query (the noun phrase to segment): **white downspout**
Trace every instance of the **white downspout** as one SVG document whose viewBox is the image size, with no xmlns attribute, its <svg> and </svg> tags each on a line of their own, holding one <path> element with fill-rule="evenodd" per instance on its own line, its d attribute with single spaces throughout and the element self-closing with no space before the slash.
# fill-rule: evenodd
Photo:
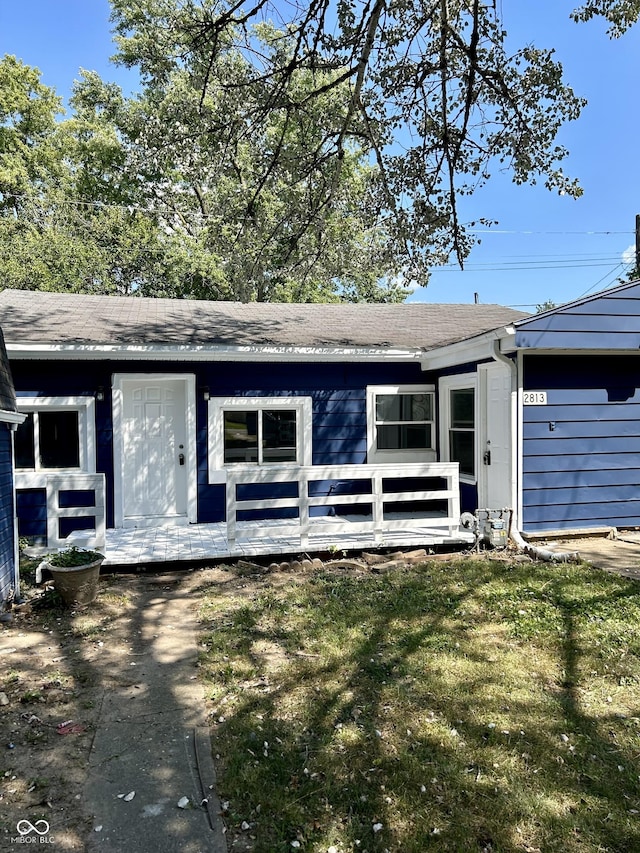
<svg viewBox="0 0 640 853">
<path fill-rule="evenodd" d="M 510 488 L 512 507 L 511 524 L 509 535 L 518 548 L 534 558 L 547 562 L 576 562 L 580 559 L 577 552 L 565 553 L 559 553 L 533 545 L 525 541 L 520 532 L 519 527 L 520 523 L 517 510 L 518 504 L 518 396 L 517 367 L 514 361 L 503 354 L 500 348 L 500 340 L 493 340 L 493 350 L 492 355 L 495 361 L 501 362 L 509 368 L 511 377 L 511 405 L 510 410 L 511 422 L 510 426 L 511 438 L 511 479 Z"/>
</svg>

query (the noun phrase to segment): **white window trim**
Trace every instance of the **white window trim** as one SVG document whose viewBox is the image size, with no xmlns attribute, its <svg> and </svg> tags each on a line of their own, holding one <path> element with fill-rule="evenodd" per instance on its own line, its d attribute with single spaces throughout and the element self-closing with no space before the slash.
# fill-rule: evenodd
<svg viewBox="0 0 640 853">
<path fill-rule="evenodd" d="M 17 407 L 23 414 L 30 414 L 42 411 L 78 411 L 79 455 L 80 467 L 65 469 L 41 468 L 39 464 L 39 452 L 36 452 L 35 465 L 35 469 L 17 468 L 15 473 L 19 476 L 32 474 L 31 481 L 35 481 L 38 477 L 45 478 L 47 474 L 59 474 L 69 472 L 96 473 L 96 439 L 95 416 L 95 401 L 94 396 L 83 396 L 55 397 L 21 396 L 17 397 Z M 34 436 L 38 437 L 37 423 L 34 427 Z M 40 449 L 36 445 L 36 451 Z"/>
<path fill-rule="evenodd" d="M 258 469 L 310 466 L 312 462 L 312 402 L 311 397 L 212 397 L 208 404 L 208 453 L 209 483 L 226 483 L 228 469 L 248 466 Z M 248 411 L 257 411 L 263 409 L 294 409 L 297 413 L 296 428 L 297 462 L 264 463 L 260 466 L 255 463 L 224 463 L 224 427 L 223 412 L 229 409 Z"/>
<path fill-rule="evenodd" d="M 438 460 L 435 446 L 436 430 L 436 420 L 431 421 L 432 425 L 432 441 L 433 447 L 425 450 L 407 450 L 403 449 L 393 450 L 378 450 L 376 446 L 376 410 L 375 401 L 377 395 L 385 394 L 389 395 L 408 394 L 432 394 L 434 408 L 435 410 L 435 384 L 412 384 L 408 385 L 385 385 L 367 386 L 367 463 L 429 462 Z"/>
<path fill-rule="evenodd" d="M 479 451 L 479 400 L 477 374 L 473 373 L 441 377 L 439 381 L 440 439 L 441 461 L 450 461 L 449 446 L 449 432 L 451 420 L 450 401 L 450 390 L 474 389 L 474 468 L 476 473 L 474 477 L 460 472 L 460 482 L 476 485 L 480 458 Z"/>
</svg>

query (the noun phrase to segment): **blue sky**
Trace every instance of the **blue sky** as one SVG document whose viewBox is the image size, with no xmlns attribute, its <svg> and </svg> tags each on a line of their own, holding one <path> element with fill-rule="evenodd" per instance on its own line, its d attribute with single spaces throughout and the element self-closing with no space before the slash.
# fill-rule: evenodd
<svg viewBox="0 0 640 853">
<path fill-rule="evenodd" d="M 506 175 L 495 175 L 488 186 L 470 200 L 464 216 L 470 221 L 484 216 L 500 223 L 480 236 L 481 242 L 472 253 L 464 271 L 453 269 L 434 270 L 428 288 L 419 288 L 411 299 L 434 302 L 473 302 L 475 292 L 481 302 L 517 306 L 529 310 L 548 299 L 562 303 L 613 285 L 625 270 L 623 255 L 634 243 L 635 217 L 640 211 L 640 159 L 637 154 L 638 136 L 637 84 L 640 53 L 640 25 L 615 42 L 608 39 L 602 21 L 574 25 L 568 18 L 576 3 L 568 0 L 498 0 L 511 45 L 533 44 L 554 49 L 564 66 L 566 81 L 589 102 L 580 119 L 564 127 L 559 141 L 572 152 L 564 166 L 565 172 L 580 179 L 585 195 L 577 200 L 552 194 L 542 187 L 515 187 Z M 41 70 L 43 82 L 67 99 L 80 67 L 99 72 L 105 79 L 131 87 L 131 73 L 108 62 L 115 49 L 111 39 L 108 0 L 0 0 L 0 54 L 10 53 Z"/>
</svg>

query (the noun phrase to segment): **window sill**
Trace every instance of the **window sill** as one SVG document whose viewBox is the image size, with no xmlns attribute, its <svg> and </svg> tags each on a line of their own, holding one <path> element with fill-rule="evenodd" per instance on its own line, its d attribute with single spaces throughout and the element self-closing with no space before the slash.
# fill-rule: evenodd
<svg viewBox="0 0 640 853">
<path fill-rule="evenodd" d="M 22 490 L 29 489 L 46 489 L 49 483 L 53 481 L 67 478 L 69 483 L 69 490 L 74 490 L 74 480 L 81 478 L 90 478 L 98 476 L 95 472 L 91 472 L 75 468 L 77 469 L 52 469 L 33 471 L 35 470 L 24 469 L 15 471 L 15 487 Z M 85 486 L 81 485 L 78 489 L 82 490 Z"/>
<path fill-rule="evenodd" d="M 79 467 L 74 467 L 72 468 L 43 468 L 39 469 L 27 468 L 15 468 L 15 472 L 16 476 L 21 476 L 42 477 L 63 475 L 86 474 L 95 473 Z"/>
</svg>

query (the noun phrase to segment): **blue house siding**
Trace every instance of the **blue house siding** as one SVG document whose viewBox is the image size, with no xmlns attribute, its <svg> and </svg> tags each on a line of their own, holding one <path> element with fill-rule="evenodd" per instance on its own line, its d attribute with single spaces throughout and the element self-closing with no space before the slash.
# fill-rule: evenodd
<svg viewBox="0 0 640 853">
<path fill-rule="evenodd" d="M 640 355 L 542 355 L 526 354 L 524 358 L 524 390 L 547 391 L 548 405 L 523 406 L 523 527 L 526 532 L 556 529 L 589 528 L 607 526 L 640 527 Z"/>
<path fill-rule="evenodd" d="M 604 350 L 609 351 L 636 350 L 640 349 L 640 283 L 625 285 L 568 305 L 517 323 L 515 343 L 518 348 L 528 349 Z"/>
<path fill-rule="evenodd" d="M 253 397 L 304 396 L 312 398 L 312 462 L 318 466 L 366 463 L 367 450 L 366 389 L 368 385 L 415 384 L 434 383 L 435 377 L 422 371 L 418 363 L 292 363 L 182 362 L 36 361 L 24 360 L 11 363 L 18 396 L 36 393 L 40 396 L 69 396 L 94 395 L 98 386 L 105 389 L 105 400 L 96 404 L 96 469 L 106 475 L 107 527 L 114 526 L 113 461 L 113 427 L 110 389 L 114 373 L 194 374 L 197 388 L 207 386 L 212 397 Z M 196 427 L 198 521 L 202 523 L 223 521 L 225 517 L 225 485 L 208 483 L 208 405 L 199 392 L 197 396 Z M 27 490 L 18 493 L 18 513 L 21 535 L 46 536 L 46 507 L 42 490 Z"/>
<path fill-rule="evenodd" d="M 340 364 L 264 363 L 258 364 L 216 363 L 209 365 L 196 365 L 189 369 L 198 374 L 197 382 L 208 386 L 212 397 L 306 396 L 312 399 L 312 465 L 363 464 L 367 459 L 366 389 L 368 385 L 428 383 L 433 381 L 415 364 Z M 207 403 L 199 404 L 198 419 L 198 465 L 199 469 L 198 518 L 199 522 L 216 522 L 225 520 L 225 486 L 217 484 L 208 484 L 207 457 Z"/>
<path fill-rule="evenodd" d="M 15 552 L 13 500 L 12 461 L 11 438 L 8 426 L 4 423 L 0 423 L 0 601 L 6 601 L 15 583 L 14 571 L 15 561 Z"/>
</svg>

